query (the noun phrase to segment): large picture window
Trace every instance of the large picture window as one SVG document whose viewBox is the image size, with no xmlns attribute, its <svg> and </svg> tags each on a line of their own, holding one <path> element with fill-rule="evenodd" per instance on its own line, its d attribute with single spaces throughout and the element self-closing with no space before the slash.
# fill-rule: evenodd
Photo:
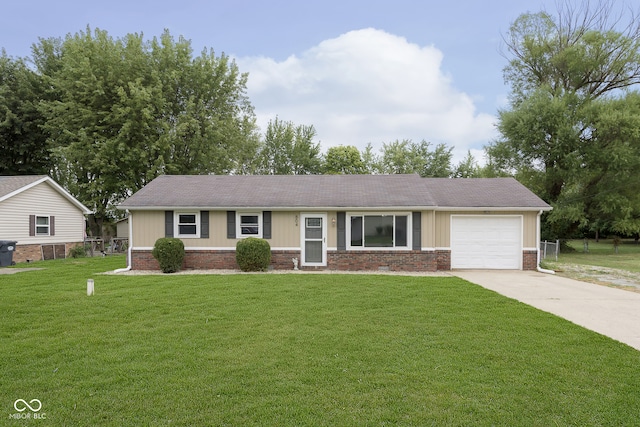
<svg viewBox="0 0 640 427">
<path fill-rule="evenodd" d="M 409 244 L 408 240 L 409 214 L 369 214 L 355 215 L 350 215 L 350 248 L 407 248 Z"/>
</svg>

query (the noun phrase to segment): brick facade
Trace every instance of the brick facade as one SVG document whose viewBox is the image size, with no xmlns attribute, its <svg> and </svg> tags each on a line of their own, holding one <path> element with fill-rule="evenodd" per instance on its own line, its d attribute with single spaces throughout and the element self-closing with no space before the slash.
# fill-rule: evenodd
<svg viewBox="0 0 640 427">
<path fill-rule="evenodd" d="M 379 270 L 388 271 L 437 271 L 437 265 L 436 257 L 434 252 L 425 251 L 346 251 L 329 251 L 327 255 L 327 268 L 332 270 L 351 271 Z"/>
<path fill-rule="evenodd" d="M 522 270 L 537 270 L 537 265 L 538 255 L 536 250 L 523 250 L 523 255 Z"/>
<path fill-rule="evenodd" d="M 41 244 L 30 244 L 22 245 L 18 243 L 15 248 L 12 258 L 15 263 L 20 263 L 44 260 L 66 258 L 72 248 L 78 245 L 82 245 L 82 242 L 73 242 L 71 243 Z"/>
<path fill-rule="evenodd" d="M 409 251 L 327 251 L 327 267 L 319 267 L 323 269 L 347 271 L 381 270 L 388 271 L 436 271 L 438 265 L 435 252 Z M 183 264 L 183 269 L 238 269 L 234 250 L 190 250 L 186 252 Z M 317 267 L 301 267 L 300 251 L 284 250 L 272 250 L 271 267 L 276 270 L 292 270 L 294 266 L 292 259 L 297 257 L 299 269 L 317 269 Z M 152 255 L 150 250 L 133 250 L 132 255 L 132 270 L 159 270 L 159 264 Z"/>
<path fill-rule="evenodd" d="M 437 270 L 451 270 L 451 251 L 449 250 L 436 250 L 437 264 Z"/>
<path fill-rule="evenodd" d="M 430 272 L 451 270 L 451 254 L 450 250 L 419 251 L 327 251 L 327 267 L 301 267 L 301 252 L 293 250 L 272 250 L 271 267 L 276 270 L 293 270 L 293 258 L 297 258 L 300 270 L 325 269 L 343 271 L 421 271 Z M 185 255 L 182 269 L 228 269 L 235 270 L 239 268 L 236 262 L 234 250 L 188 250 Z M 159 270 L 159 264 L 153 257 L 150 250 L 134 250 L 132 254 L 132 270 Z M 537 270 L 537 252 L 533 250 L 523 251 L 523 270 Z"/>
</svg>

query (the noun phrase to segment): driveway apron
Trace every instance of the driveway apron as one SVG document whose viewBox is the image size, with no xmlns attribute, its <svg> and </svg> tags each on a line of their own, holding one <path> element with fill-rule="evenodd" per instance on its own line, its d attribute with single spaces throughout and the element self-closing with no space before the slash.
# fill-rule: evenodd
<svg viewBox="0 0 640 427">
<path fill-rule="evenodd" d="M 451 274 L 534 307 L 561 317 L 581 326 L 619 341 L 640 351 L 640 294 L 624 290 L 584 282 L 549 274 L 529 271 L 492 271 L 456 270 Z"/>
</svg>

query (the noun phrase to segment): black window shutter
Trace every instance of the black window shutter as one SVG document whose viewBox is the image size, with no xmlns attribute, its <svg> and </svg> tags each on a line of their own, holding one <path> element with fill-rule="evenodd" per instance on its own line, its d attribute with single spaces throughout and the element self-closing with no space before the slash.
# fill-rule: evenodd
<svg viewBox="0 0 640 427">
<path fill-rule="evenodd" d="M 173 216 L 173 211 L 165 211 L 165 237 L 174 237 L 174 232 L 173 227 L 174 223 Z"/>
<path fill-rule="evenodd" d="M 35 224 L 36 222 L 35 215 L 30 215 L 29 218 L 29 236 L 35 236 L 36 229 Z"/>
<path fill-rule="evenodd" d="M 209 211 L 201 211 L 200 214 L 200 237 L 203 238 L 209 238 Z"/>
<path fill-rule="evenodd" d="M 50 236 L 55 236 L 55 216 L 50 216 L 49 220 L 50 232 Z"/>
<path fill-rule="evenodd" d="M 236 215 L 235 211 L 227 211 L 227 238 L 231 239 L 235 239 L 236 237 L 236 230 L 235 221 Z"/>
<path fill-rule="evenodd" d="M 271 222 L 272 212 L 270 211 L 264 211 L 263 214 L 263 238 L 266 239 L 271 239 L 272 237 L 272 220 Z"/>
<path fill-rule="evenodd" d="M 346 212 L 337 212 L 337 250 L 346 250 Z"/>
<path fill-rule="evenodd" d="M 422 246 L 421 241 L 421 212 L 412 212 L 412 224 L 413 242 L 412 244 L 413 250 L 421 250 Z"/>
</svg>

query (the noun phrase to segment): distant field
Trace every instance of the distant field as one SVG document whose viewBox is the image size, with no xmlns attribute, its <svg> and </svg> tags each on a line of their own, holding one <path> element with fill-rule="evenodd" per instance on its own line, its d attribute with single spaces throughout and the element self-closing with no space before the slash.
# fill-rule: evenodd
<svg viewBox="0 0 640 427">
<path fill-rule="evenodd" d="M 629 272 L 640 273 L 640 244 L 635 244 L 634 240 L 624 240 L 622 244 L 618 247 L 618 253 L 616 254 L 611 240 L 602 239 L 598 242 L 591 240 L 588 241 L 588 253 L 584 252 L 584 240 L 574 240 L 569 242 L 570 246 L 574 248 L 574 252 L 561 253 L 557 263 L 566 264 L 574 264 L 581 265 L 598 266 L 625 270 Z M 555 264 L 548 259 L 545 261 L 550 267 Z"/>
<path fill-rule="evenodd" d="M 630 347 L 455 277 L 409 277 L 384 275 L 294 274 L 182 275 L 129 276 L 96 274 L 124 266 L 123 256 L 89 259 L 48 261 L 18 266 L 44 269 L 0 276 L 0 396 L 2 425 L 24 425 L 15 417 L 14 401 L 39 399 L 46 421 L 33 420 L 29 425 L 186 426 L 203 425 L 258 426 L 361 426 L 365 425 L 440 426 L 472 426 L 638 425 L 640 418 L 640 353 Z M 86 296 L 86 279 L 95 279 L 95 296 Z"/>
</svg>

